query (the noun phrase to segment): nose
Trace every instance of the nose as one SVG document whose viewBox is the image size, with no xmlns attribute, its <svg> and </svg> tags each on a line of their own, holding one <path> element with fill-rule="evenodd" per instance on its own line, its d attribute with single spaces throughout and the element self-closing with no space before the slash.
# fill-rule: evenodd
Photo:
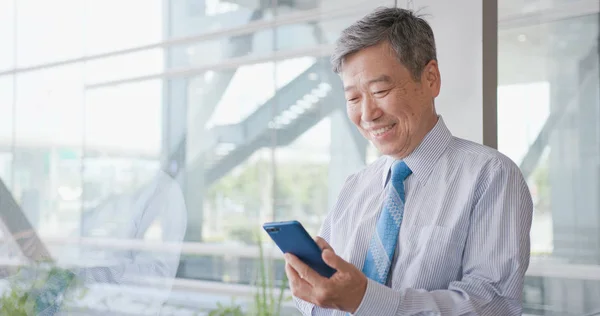
<svg viewBox="0 0 600 316">
<path fill-rule="evenodd" d="M 361 120 L 364 122 L 370 122 L 374 121 L 379 118 L 382 114 L 381 110 L 372 97 L 365 97 L 367 98 L 363 98 L 361 105 Z"/>
</svg>

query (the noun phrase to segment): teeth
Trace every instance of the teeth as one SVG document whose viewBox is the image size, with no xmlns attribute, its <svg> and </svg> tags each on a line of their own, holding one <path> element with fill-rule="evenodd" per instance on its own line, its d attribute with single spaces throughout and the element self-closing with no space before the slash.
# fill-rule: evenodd
<svg viewBox="0 0 600 316">
<path fill-rule="evenodd" d="M 378 136 L 384 133 L 389 130 L 394 126 L 392 125 L 390 125 L 373 131 L 372 132 L 373 135 Z"/>
</svg>

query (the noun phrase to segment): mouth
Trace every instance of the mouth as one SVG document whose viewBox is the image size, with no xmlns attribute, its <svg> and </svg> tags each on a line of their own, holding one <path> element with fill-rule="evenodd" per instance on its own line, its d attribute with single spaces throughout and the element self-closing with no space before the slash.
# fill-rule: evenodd
<svg viewBox="0 0 600 316">
<path fill-rule="evenodd" d="M 395 123 L 388 125 L 374 130 L 370 130 L 370 133 L 373 138 L 380 138 L 384 137 L 389 134 L 392 129 L 396 126 L 396 123 Z"/>
</svg>

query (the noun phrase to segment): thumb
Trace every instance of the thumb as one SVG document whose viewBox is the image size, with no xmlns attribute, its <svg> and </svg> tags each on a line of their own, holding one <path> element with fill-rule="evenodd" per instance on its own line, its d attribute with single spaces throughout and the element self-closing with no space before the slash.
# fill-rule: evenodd
<svg viewBox="0 0 600 316">
<path fill-rule="evenodd" d="M 349 263 L 337 255 L 331 250 L 329 249 L 325 249 L 322 254 L 323 259 L 327 265 L 337 270 L 343 270 L 341 271 L 347 270 L 346 268 Z"/>
</svg>

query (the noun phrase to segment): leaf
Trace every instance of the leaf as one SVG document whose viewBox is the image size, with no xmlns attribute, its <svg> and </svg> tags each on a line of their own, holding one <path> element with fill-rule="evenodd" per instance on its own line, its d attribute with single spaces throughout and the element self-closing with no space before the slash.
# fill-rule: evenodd
<svg viewBox="0 0 600 316">
<path fill-rule="evenodd" d="M 226 306 L 221 303 L 222 302 L 217 302 L 217 308 L 209 312 L 209 316 L 243 316 L 242 309 L 241 311 L 241 306 L 235 303 L 235 299 L 232 299 L 231 305 Z"/>
<path fill-rule="evenodd" d="M 283 303 L 283 298 L 285 290 L 285 286 L 287 282 L 287 276 L 284 272 L 283 278 L 280 285 L 279 294 L 276 310 L 277 311 L 276 315 L 280 315 L 281 311 L 282 301 Z"/>
<path fill-rule="evenodd" d="M 262 297 L 260 302 L 260 311 L 263 311 L 259 315 L 267 315 L 267 287 L 265 265 L 263 248 L 261 240 L 260 235 L 257 235 L 257 240 L 259 251 L 260 278 L 261 282 L 260 287 L 262 291 Z"/>
</svg>

